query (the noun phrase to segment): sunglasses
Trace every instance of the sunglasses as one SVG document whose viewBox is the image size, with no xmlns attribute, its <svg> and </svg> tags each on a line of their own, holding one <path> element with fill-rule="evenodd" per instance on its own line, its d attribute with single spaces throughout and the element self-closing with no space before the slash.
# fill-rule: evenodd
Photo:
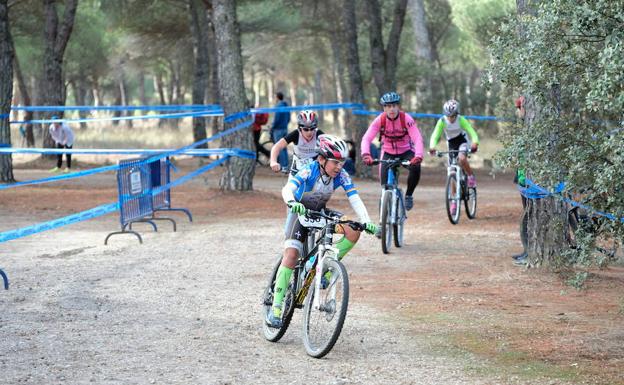
<svg viewBox="0 0 624 385">
<path fill-rule="evenodd" d="M 314 131 L 318 128 L 314 127 L 313 128 L 300 126 L 299 129 L 303 131 L 308 132 Z"/>
<path fill-rule="evenodd" d="M 328 159 L 328 161 L 333 163 L 334 165 L 342 167 L 345 163 L 346 160 L 340 160 L 332 159 Z"/>
</svg>

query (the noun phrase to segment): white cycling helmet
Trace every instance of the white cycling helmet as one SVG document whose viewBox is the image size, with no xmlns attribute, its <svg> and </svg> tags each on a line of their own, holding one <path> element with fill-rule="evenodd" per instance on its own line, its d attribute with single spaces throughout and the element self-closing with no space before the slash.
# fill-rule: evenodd
<svg viewBox="0 0 624 385">
<path fill-rule="evenodd" d="M 297 123 L 299 129 L 304 128 L 317 128 L 318 124 L 318 117 L 315 111 L 308 110 L 304 110 L 299 112 L 297 116 Z"/>
<path fill-rule="evenodd" d="M 450 99 L 445 103 L 443 107 L 443 111 L 444 115 L 449 116 L 455 115 L 459 114 L 459 102 L 453 99 Z"/>
<path fill-rule="evenodd" d="M 348 146 L 345 141 L 332 135 L 324 134 L 318 136 L 316 150 L 317 148 L 317 153 L 327 159 L 333 159 L 341 161 L 348 159 Z"/>
</svg>

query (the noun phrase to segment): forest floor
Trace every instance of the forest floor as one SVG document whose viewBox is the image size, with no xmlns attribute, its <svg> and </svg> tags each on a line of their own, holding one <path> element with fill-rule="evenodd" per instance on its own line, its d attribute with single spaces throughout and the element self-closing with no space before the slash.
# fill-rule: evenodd
<svg viewBox="0 0 624 385">
<path fill-rule="evenodd" d="M 459 225 L 450 225 L 443 208 L 444 168 L 425 166 L 405 230 L 405 246 L 384 256 L 378 239 L 365 235 L 344 261 L 349 273 L 351 293 L 345 328 L 331 353 L 320 361 L 307 357 L 301 341 L 301 315 L 297 312 L 288 332 L 278 344 L 265 341 L 261 333 L 260 296 L 276 254 L 280 253 L 285 208 L 279 191 L 286 178 L 257 169 L 253 192 L 229 193 L 218 190 L 219 168 L 173 190 L 172 206 L 189 208 L 193 214 L 193 223 L 177 213 L 178 232 L 173 233 L 170 224 L 160 222 L 158 232 L 136 224 L 144 239 L 142 246 L 134 236 L 113 236 L 104 247 L 105 235 L 120 228 L 117 213 L 1 244 L 0 263 L 12 282 L 9 291 L 0 291 L 0 370 L 4 384 L 273 384 L 624 384 L 624 270 L 622 260 L 606 269 L 592 271 L 581 291 L 565 283 L 570 275 L 514 266 L 510 256 L 521 251 L 518 230 L 522 204 L 509 175 L 478 170 L 479 202 L 477 218 L 471 221 L 462 213 Z M 115 175 L 110 173 L 61 182 L 0 190 L 0 232 L 83 211 L 117 199 Z M 375 181 L 355 180 L 371 215 L 376 218 L 380 185 Z M 23 165 L 14 171 L 17 179 L 27 180 L 50 176 L 46 172 Z M 339 190 L 329 206 L 350 212 L 347 201 Z M 195 162 L 180 161 L 181 174 L 195 168 Z"/>
</svg>

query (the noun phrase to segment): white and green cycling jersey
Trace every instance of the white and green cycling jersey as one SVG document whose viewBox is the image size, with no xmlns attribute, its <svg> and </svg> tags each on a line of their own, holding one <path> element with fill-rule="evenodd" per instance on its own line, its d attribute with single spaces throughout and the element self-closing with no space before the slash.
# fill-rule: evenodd
<svg viewBox="0 0 624 385">
<path fill-rule="evenodd" d="M 439 119 L 434 129 L 434 131 L 431 137 L 429 147 L 434 148 L 437 144 L 443 132 L 448 142 L 465 133 L 468 134 L 472 143 L 479 144 L 479 139 L 477 133 L 465 117 L 459 114 L 453 123 L 449 122 L 448 117 L 445 116 Z"/>
</svg>

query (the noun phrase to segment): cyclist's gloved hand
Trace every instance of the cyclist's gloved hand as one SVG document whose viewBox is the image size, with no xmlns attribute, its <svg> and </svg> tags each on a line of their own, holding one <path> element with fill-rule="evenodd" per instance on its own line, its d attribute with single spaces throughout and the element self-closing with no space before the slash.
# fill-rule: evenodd
<svg viewBox="0 0 624 385">
<path fill-rule="evenodd" d="M 376 234 L 378 230 L 378 226 L 374 223 L 366 223 L 365 226 L 365 231 L 370 234 Z"/>
<path fill-rule="evenodd" d="M 478 149 L 478 144 L 474 143 L 472 143 L 471 146 L 471 151 L 472 153 L 476 153 Z"/>
<path fill-rule="evenodd" d="M 430 155 L 434 155 L 436 154 L 436 150 L 432 148 L 429 149 L 429 153 Z"/>
<path fill-rule="evenodd" d="M 369 165 L 369 166 L 373 164 L 373 159 L 370 154 L 363 154 L 362 157 L 363 162 L 367 165 Z"/>
<path fill-rule="evenodd" d="M 294 201 L 290 201 L 288 204 L 290 208 L 290 211 L 295 214 L 305 214 L 306 210 L 305 206 L 302 203 Z"/>
<path fill-rule="evenodd" d="M 422 157 L 420 156 L 414 156 L 410 161 L 410 165 L 414 165 L 419 164 L 422 162 Z"/>
</svg>

